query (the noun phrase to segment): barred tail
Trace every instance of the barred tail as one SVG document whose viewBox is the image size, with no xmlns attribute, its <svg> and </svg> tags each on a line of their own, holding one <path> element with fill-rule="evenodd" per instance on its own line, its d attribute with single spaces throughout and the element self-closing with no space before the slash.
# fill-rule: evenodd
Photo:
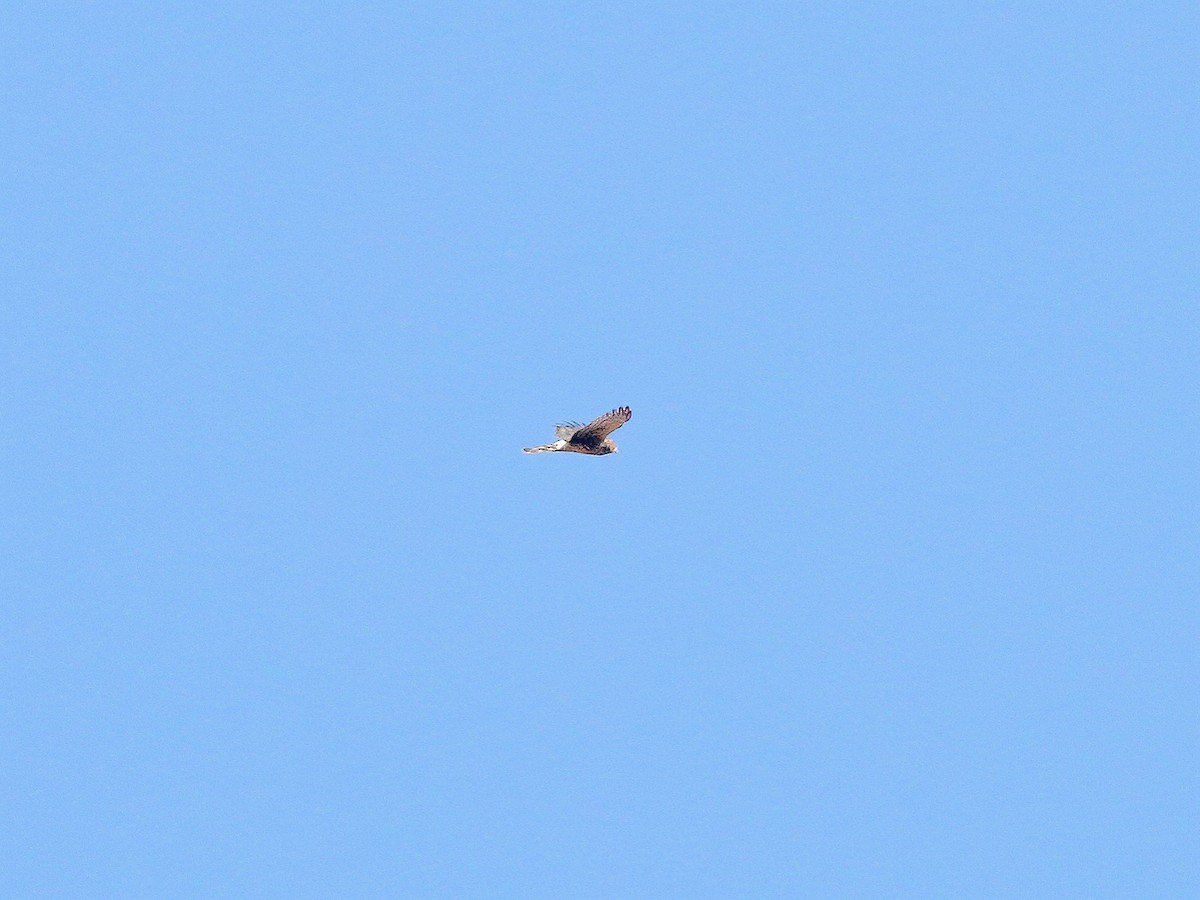
<svg viewBox="0 0 1200 900">
<path fill-rule="evenodd" d="M 546 452 L 553 452 L 559 450 L 558 442 L 531 448 L 524 448 L 523 453 L 530 454 Z"/>
</svg>

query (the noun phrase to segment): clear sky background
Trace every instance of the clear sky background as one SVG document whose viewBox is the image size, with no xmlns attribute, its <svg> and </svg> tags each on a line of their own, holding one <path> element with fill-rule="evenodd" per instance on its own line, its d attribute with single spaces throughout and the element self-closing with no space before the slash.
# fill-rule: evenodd
<svg viewBox="0 0 1200 900">
<path fill-rule="evenodd" d="M 0 894 L 6 897 L 1180 897 L 1200 881 L 1197 398 L 1200 274 L 1200 14 L 1192 3 L 434 3 L 422 4 L 11 4 L 2 17 L 2 536 L 0 660 Z M 634 409 L 615 456 L 521 455 L 563 419 L 587 419 L 625 403 Z"/>
</svg>

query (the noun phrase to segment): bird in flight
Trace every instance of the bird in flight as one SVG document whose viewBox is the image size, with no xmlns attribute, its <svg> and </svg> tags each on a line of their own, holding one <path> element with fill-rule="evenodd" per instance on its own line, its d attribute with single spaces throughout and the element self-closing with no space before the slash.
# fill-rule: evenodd
<svg viewBox="0 0 1200 900">
<path fill-rule="evenodd" d="M 597 418 L 587 425 L 581 425 L 577 423 L 564 423 L 556 426 L 555 431 L 557 440 L 549 444 L 523 449 L 526 454 L 565 451 L 599 456 L 617 452 L 617 445 L 607 436 L 631 419 L 631 410 L 628 406 L 615 409 Z"/>
</svg>

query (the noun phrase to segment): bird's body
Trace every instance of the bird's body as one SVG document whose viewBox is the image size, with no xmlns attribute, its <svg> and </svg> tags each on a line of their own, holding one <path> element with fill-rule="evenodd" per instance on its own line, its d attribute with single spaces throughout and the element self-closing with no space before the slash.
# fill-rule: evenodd
<svg viewBox="0 0 1200 900">
<path fill-rule="evenodd" d="M 572 452 L 590 455 L 606 455 L 617 452 L 617 445 L 607 436 L 632 418 L 630 407 L 620 407 L 599 417 L 587 425 L 580 425 L 576 423 L 564 423 L 556 426 L 555 432 L 558 439 L 551 443 L 537 447 L 525 448 L 524 453 L 563 452 Z"/>
</svg>

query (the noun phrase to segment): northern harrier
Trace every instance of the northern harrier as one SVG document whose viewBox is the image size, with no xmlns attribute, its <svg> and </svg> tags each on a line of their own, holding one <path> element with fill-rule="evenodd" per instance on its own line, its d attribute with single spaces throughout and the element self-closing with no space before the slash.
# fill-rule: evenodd
<svg viewBox="0 0 1200 900">
<path fill-rule="evenodd" d="M 558 440 L 546 445 L 524 449 L 525 453 L 555 452 L 560 451 L 573 452 L 591 455 L 605 455 L 617 452 L 617 445 L 607 436 L 631 419 L 631 410 L 628 406 L 615 409 L 597 418 L 589 424 L 567 423 L 556 425 L 555 432 Z"/>
</svg>

